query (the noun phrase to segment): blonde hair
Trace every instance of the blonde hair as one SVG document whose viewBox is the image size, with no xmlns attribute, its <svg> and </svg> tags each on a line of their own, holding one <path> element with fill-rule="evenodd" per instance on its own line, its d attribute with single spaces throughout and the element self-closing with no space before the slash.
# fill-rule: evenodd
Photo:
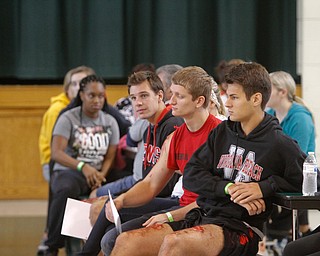
<svg viewBox="0 0 320 256">
<path fill-rule="evenodd" d="M 296 102 L 306 107 L 305 103 L 304 102 L 300 97 L 296 96 L 296 84 L 293 78 L 289 73 L 282 71 L 275 71 L 277 72 L 270 73 L 270 79 L 273 86 L 279 90 L 281 90 L 285 89 L 287 92 L 288 100 L 291 102 L 295 101 Z"/>
<path fill-rule="evenodd" d="M 226 116 L 226 110 L 222 101 L 220 94 L 220 90 L 216 82 L 212 87 L 211 96 L 210 100 L 214 103 L 217 109 L 219 114 L 225 116 Z"/>
<path fill-rule="evenodd" d="M 85 66 L 79 66 L 77 67 L 72 69 L 67 72 L 64 78 L 63 88 L 66 93 L 67 93 L 68 90 L 71 82 L 71 78 L 74 74 L 81 73 L 86 73 L 86 75 L 94 75 L 96 74 L 94 70 L 92 68 Z"/>
<path fill-rule="evenodd" d="M 296 95 L 296 84 L 293 78 L 289 73 L 282 71 L 277 71 L 269 74 L 272 85 L 278 90 L 281 90 L 286 89 L 287 93 L 288 100 L 291 102 L 295 102 L 300 104 L 303 106 L 311 113 L 310 109 L 308 108 L 303 100 L 303 99 Z M 312 118 L 313 120 L 313 115 Z"/>
</svg>

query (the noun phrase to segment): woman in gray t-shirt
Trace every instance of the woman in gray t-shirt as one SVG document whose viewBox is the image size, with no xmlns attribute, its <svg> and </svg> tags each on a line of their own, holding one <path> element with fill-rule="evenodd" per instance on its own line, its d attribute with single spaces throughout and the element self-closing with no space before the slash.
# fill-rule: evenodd
<svg viewBox="0 0 320 256">
<path fill-rule="evenodd" d="M 119 128 L 115 119 L 110 115 L 103 112 L 102 109 L 105 99 L 105 84 L 102 79 L 94 75 L 90 75 L 80 81 L 80 89 L 77 96 L 79 106 L 67 111 L 60 116 L 54 128 L 51 148 L 52 150 L 51 154 L 52 158 L 55 162 L 51 179 L 50 186 L 51 191 L 49 212 L 48 213 L 48 239 L 45 243 L 48 247 L 48 252 L 55 252 L 60 248 L 64 246 L 64 236 L 61 235 L 62 222 L 67 198 L 78 198 L 83 195 L 88 195 L 92 189 L 99 187 L 105 178 L 109 171 L 115 158 L 117 145 L 119 141 Z"/>
</svg>

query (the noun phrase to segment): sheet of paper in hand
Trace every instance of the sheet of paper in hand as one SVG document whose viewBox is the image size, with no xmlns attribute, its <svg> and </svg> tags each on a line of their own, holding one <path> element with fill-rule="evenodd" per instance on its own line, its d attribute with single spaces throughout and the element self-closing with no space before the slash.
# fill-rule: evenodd
<svg viewBox="0 0 320 256">
<path fill-rule="evenodd" d="M 116 208 L 110 192 L 110 189 L 109 191 L 109 196 L 110 204 L 113 216 L 116 229 L 118 233 L 118 234 L 122 233 L 122 230 L 120 217 L 118 212 Z"/>
<path fill-rule="evenodd" d="M 61 232 L 62 235 L 65 235 L 78 238 L 87 240 L 92 228 L 89 217 L 90 209 L 91 204 L 78 200 L 68 198 L 67 200 Z"/>
</svg>

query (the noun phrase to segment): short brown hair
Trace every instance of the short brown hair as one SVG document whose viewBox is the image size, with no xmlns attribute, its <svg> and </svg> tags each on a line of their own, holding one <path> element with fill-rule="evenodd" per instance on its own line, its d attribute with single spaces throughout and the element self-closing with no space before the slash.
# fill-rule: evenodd
<svg viewBox="0 0 320 256">
<path fill-rule="evenodd" d="M 162 83 L 160 79 L 154 72 L 148 71 L 141 71 L 139 72 L 135 72 L 129 76 L 127 86 L 128 84 L 128 92 L 130 95 L 130 90 L 131 86 L 139 85 L 140 84 L 147 80 L 152 91 L 156 94 L 160 91 L 164 92 L 164 88 Z"/>
<path fill-rule="evenodd" d="M 271 83 L 269 75 L 266 69 L 261 65 L 257 63 L 251 62 L 235 65 L 230 71 L 230 72 L 226 74 L 226 83 L 231 84 L 236 83 L 242 86 L 248 101 L 252 95 L 256 93 L 262 93 L 262 98 L 261 107 L 263 111 L 270 97 L 271 93 Z"/>
</svg>

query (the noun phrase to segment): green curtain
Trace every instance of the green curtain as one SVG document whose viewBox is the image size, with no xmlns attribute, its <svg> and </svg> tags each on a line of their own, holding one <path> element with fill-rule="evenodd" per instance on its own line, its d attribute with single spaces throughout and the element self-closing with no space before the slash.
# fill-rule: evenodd
<svg viewBox="0 0 320 256">
<path fill-rule="evenodd" d="M 154 63 L 156 67 L 161 65 L 175 63 L 185 66 L 198 64 L 212 74 L 215 66 L 223 59 L 241 58 L 247 61 L 256 61 L 262 64 L 270 71 L 285 70 L 296 76 L 296 0 L 291 0 L 0 0 L 0 78 L 35 79 L 61 79 L 69 69 L 81 65 L 88 65 L 95 69 L 98 74 L 108 79 L 125 78 L 133 66 L 139 63 Z"/>
</svg>

